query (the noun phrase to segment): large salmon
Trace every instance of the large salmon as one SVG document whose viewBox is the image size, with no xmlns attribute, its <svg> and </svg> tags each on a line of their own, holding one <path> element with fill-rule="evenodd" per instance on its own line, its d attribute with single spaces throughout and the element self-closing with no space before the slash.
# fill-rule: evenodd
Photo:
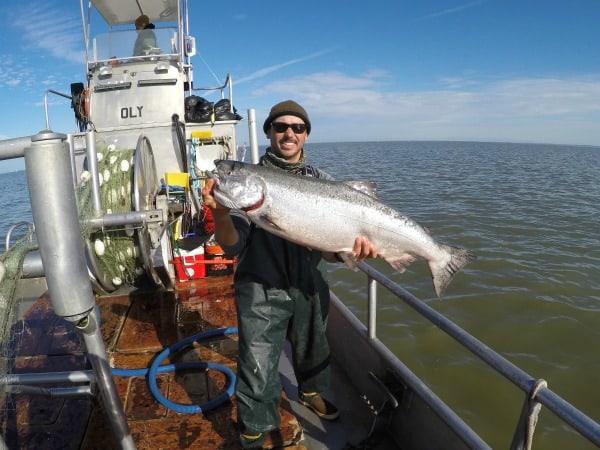
<svg viewBox="0 0 600 450">
<path fill-rule="evenodd" d="M 379 255 L 398 271 L 403 272 L 408 265 L 418 258 L 426 259 L 430 269 L 436 294 L 440 297 L 456 272 L 474 257 L 469 251 L 436 242 L 424 228 L 409 218 L 378 201 L 370 190 L 369 183 L 332 181 L 291 174 L 283 170 L 228 160 L 218 160 L 213 175 L 215 179 L 214 197 L 222 205 L 243 211 L 250 220 L 260 227 L 289 241 L 320 251 L 350 253 L 357 236 L 365 236 L 374 244 Z"/>
</svg>

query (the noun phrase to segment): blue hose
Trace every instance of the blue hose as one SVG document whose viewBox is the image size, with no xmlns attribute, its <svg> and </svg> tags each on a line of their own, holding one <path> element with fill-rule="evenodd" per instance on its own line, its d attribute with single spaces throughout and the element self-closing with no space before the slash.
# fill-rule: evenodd
<svg viewBox="0 0 600 450">
<path fill-rule="evenodd" d="M 148 376 L 148 384 L 151 392 L 155 399 L 164 406 L 179 413 L 186 413 L 191 414 L 205 412 L 215 408 L 229 399 L 234 393 L 236 375 L 232 370 L 225 366 L 220 364 L 208 362 L 189 362 L 164 365 L 159 364 L 171 354 L 194 342 L 213 337 L 218 336 L 237 333 L 237 328 L 231 327 L 214 330 L 189 337 L 161 351 L 154 359 L 149 368 L 137 369 L 125 369 L 113 368 L 112 373 L 116 376 Z M 193 405 L 185 405 L 173 402 L 164 397 L 158 388 L 156 378 L 158 374 L 168 372 L 191 368 L 216 370 L 225 374 L 228 379 L 228 383 L 227 390 L 214 399 L 202 404 Z"/>
</svg>

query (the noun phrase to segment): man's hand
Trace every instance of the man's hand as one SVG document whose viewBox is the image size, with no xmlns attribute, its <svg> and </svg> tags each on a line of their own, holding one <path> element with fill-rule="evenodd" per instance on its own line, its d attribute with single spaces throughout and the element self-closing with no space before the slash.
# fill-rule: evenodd
<svg viewBox="0 0 600 450">
<path fill-rule="evenodd" d="M 378 254 L 375 247 L 366 237 L 362 236 L 358 236 L 355 240 L 353 248 L 352 253 L 356 261 L 362 261 L 367 258 L 376 258 Z"/>
<path fill-rule="evenodd" d="M 230 209 L 222 205 L 216 201 L 212 194 L 215 181 L 214 179 L 209 178 L 201 191 L 203 204 L 209 207 L 212 210 L 215 229 L 215 238 L 220 245 L 231 246 L 235 245 L 238 242 L 239 236 L 230 217 L 229 211 Z"/>
<path fill-rule="evenodd" d="M 219 213 L 228 213 L 230 208 L 227 208 L 216 201 L 212 194 L 214 186 L 215 180 L 211 178 L 208 178 L 205 185 L 201 191 L 203 204 L 204 204 L 213 210 L 213 214 L 216 210 L 218 214 Z"/>
</svg>

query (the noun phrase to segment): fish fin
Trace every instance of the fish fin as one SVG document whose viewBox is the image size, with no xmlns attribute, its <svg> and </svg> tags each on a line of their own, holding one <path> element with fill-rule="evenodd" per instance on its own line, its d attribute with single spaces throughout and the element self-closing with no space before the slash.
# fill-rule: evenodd
<svg viewBox="0 0 600 450">
<path fill-rule="evenodd" d="M 377 200 L 376 190 L 377 188 L 377 183 L 370 181 L 345 181 L 342 183 Z"/>
<path fill-rule="evenodd" d="M 394 269 L 400 273 L 403 273 L 409 265 L 417 259 L 417 257 L 409 253 L 405 253 L 398 256 L 384 258 Z"/>
<path fill-rule="evenodd" d="M 277 220 L 268 214 L 265 215 L 261 215 L 260 218 L 262 222 L 268 224 L 269 227 L 280 232 L 284 232 L 286 231 L 277 224 Z"/>
<path fill-rule="evenodd" d="M 448 251 L 450 255 L 449 260 L 446 260 L 441 263 L 434 261 L 429 261 L 429 266 L 431 273 L 434 287 L 437 297 L 440 298 L 449 284 L 455 274 L 470 261 L 476 259 L 476 256 L 467 250 L 446 245 L 442 245 L 442 248 Z"/>
<path fill-rule="evenodd" d="M 356 259 L 352 253 L 353 252 L 338 252 L 337 254 L 341 260 L 345 263 L 347 267 L 355 271 L 358 270 L 357 263 Z"/>
</svg>

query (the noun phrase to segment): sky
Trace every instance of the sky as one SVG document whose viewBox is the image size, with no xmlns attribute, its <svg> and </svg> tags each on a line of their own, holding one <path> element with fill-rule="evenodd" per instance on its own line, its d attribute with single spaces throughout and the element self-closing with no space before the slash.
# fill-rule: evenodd
<svg viewBox="0 0 600 450">
<path fill-rule="evenodd" d="M 451 0 L 323 1 L 305 0 L 301 2 L 250 1 L 206 2 L 190 0 L 190 24 L 199 51 L 194 60 L 195 86 L 218 86 L 229 73 L 233 79 L 235 108 L 246 119 L 249 107 L 256 110 L 260 146 L 268 143 L 260 128 L 272 104 L 290 98 L 305 106 L 313 126 L 309 142 L 417 140 L 491 141 L 566 144 L 600 146 L 600 0 Z M 0 140 L 28 136 L 46 128 L 43 98 L 48 89 L 70 94 L 70 83 L 86 81 L 80 7 L 78 0 L 12 1 L 0 2 L 0 58 Z M 51 95 L 48 105 L 51 130 L 64 133 L 75 132 L 74 116 L 68 100 Z M 0 161 L 0 172 L 23 169 L 22 159 Z M 238 144 L 247 139 L 247 119 L 240 124 Z"/>
</svg>

